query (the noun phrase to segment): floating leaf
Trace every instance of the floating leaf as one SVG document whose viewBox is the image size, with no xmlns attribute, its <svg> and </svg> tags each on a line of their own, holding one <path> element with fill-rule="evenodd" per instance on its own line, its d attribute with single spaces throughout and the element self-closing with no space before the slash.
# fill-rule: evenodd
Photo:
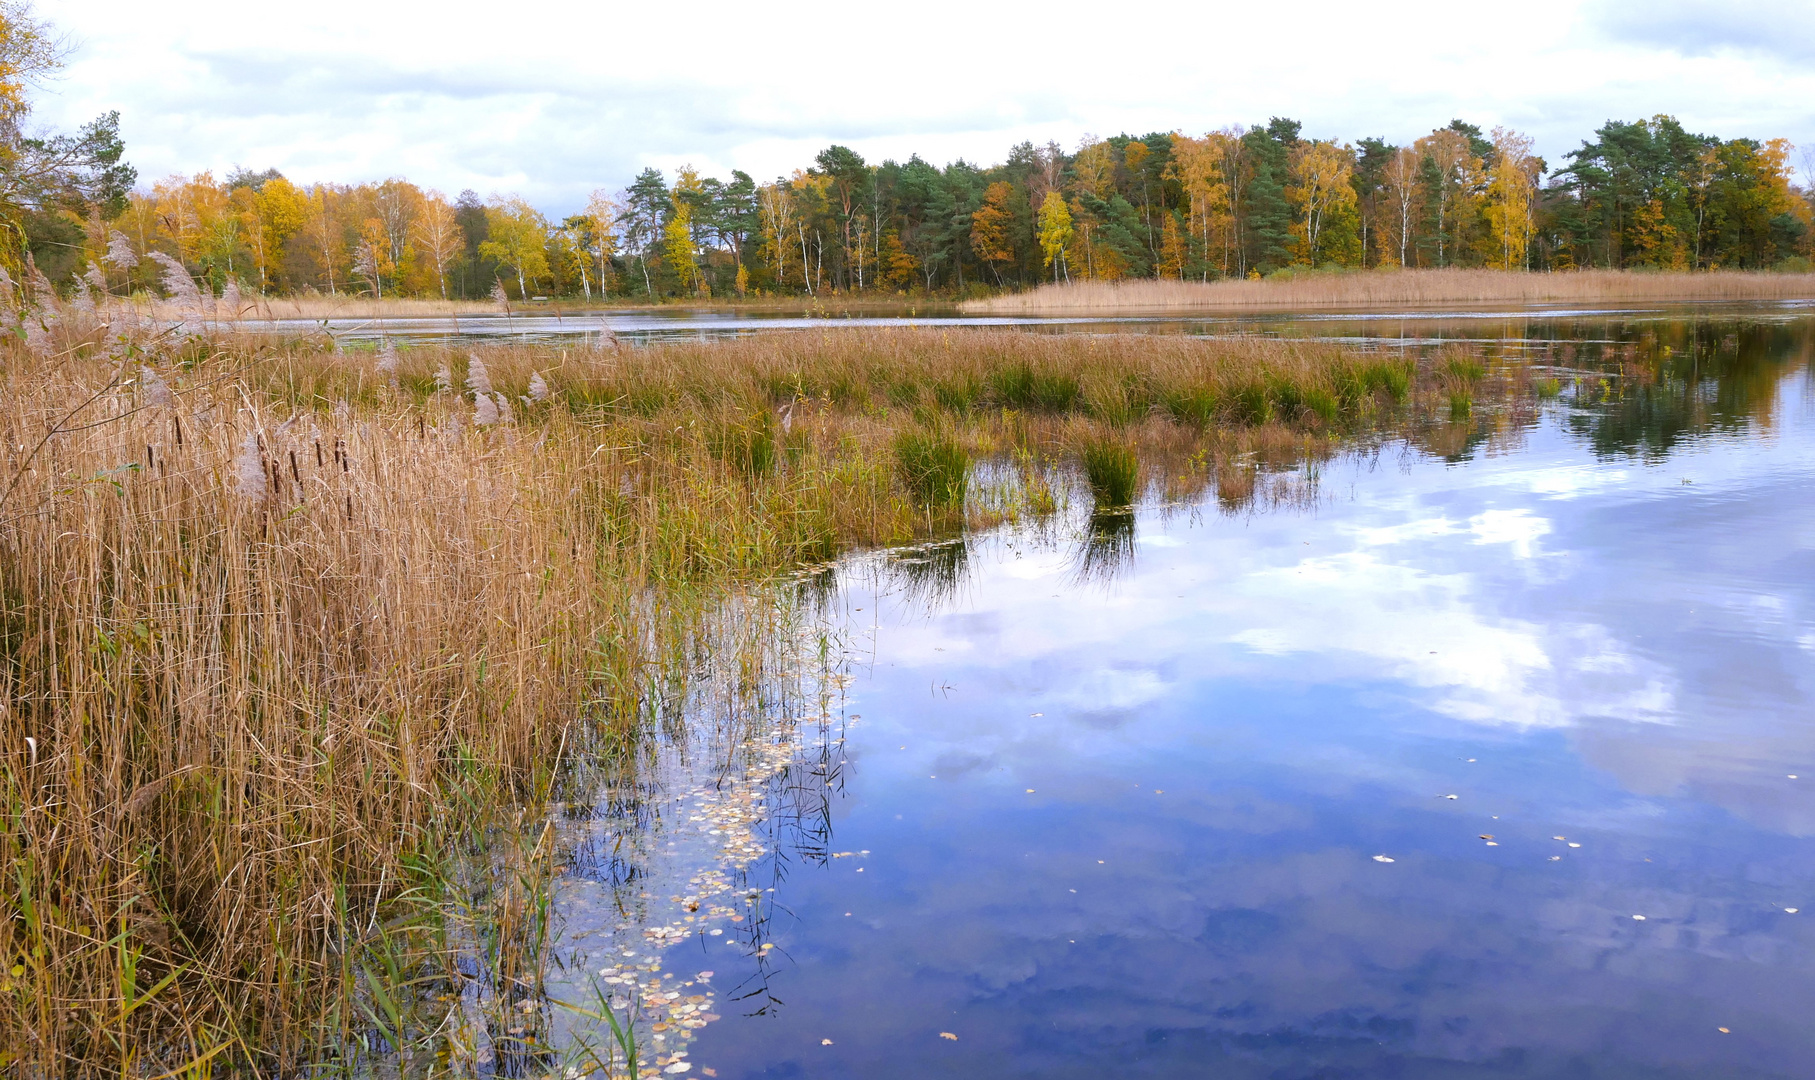
<svg viewBox="0 0 1815 1080">
<path fill-rule="evenodd" d="M 826 1038 L 822 1038 L 821 1045 L 828 1046 L 833 1045 L 833 1040 Z"/>
<path fill-rule="evenodd" d="M 958 1037 L 956 1034 L 948 1032 L 939 1032 L 940 1038 L 952 1041 L 958 1041 Z"/>
<path fill-rule="evenodd" d="M 1374 861 L 1382 863 L 1394 863 L 1394 859 L 1385 855 L 1381 854 L 1372 857 Z"/>
</svg>

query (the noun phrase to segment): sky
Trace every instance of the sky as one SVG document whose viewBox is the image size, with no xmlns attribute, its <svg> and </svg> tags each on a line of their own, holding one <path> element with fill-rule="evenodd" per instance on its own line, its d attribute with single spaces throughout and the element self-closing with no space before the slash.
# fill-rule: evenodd
<svg viewBox="0 0 1815 1080">
<path fill-rule="evenodd" d="M 572 212 L 596 189 L 622 189 L 639 170 L 693 164 L 712 176 L 740 168 L 763 181 L 804 166 L 827 144 L 844 143 L 871 159 L 997 162 L 1022 139 L 1074 148 L 1083 136 L 1173 130 L 1195 133 L 1282 116 L 1301 120 L 1308 137 L 1409 141 L 1455 118 L 1528 132 L 1553 167 L 1604 121 L 1674 113 L 1693 131 L 1815 143 L 1815 4 L 1805 0 L 1556 0 L 1537 9 L 1431 0 L 1268 4 L 1159 0 L 1134 8 L 1059 0 L 1043 5 L 927 0 L 917 3 L 768 8 L 708 0 L 687 5 L 548 2 L 518 8 L 456 0 L 432 6 L 376 0 L 169 9 L 128 0 L 39 0 L 38 11 L 71 37 L 71 64 L 39 97 L 38 121 L 65 129 L 117 108 L 128 155 L 144 184 L 173 173 L 275 167 L 296 182 L 361 182 L 400 176 L 444 192 L 519 193 L 548 213 Z"/>
</svg>

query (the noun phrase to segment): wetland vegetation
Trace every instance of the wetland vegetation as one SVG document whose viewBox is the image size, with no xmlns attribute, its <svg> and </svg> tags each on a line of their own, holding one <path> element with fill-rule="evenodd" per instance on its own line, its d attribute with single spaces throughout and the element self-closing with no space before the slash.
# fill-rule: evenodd
<svg viewBox="0 0 1815 1080">
<path fill-rule="evenodd" d="M 0 951 L 13 959 L 0 1002 L 12 1065 L 32 1072 L 166 1071 L 205 1060 L 284 1069 L 357 1049 L 402 1022 L 401 1001 L 460 995 L 482 980 L 493 1007 L 510 1008 L 534 983 L 539 902 L 558 859 L 534 824 L 579 776 L 629 763 L 703 651 L 744 655 L 752 686 L 775 654 L 750 627 L 777 626 L 772 581 L 860 546 L 896 545 L 1053 513 L 1081 490 L 1108 507 L 1211 490 L 1231 506 L 1254 496 L 1257 475 L 1330 454 L 1342 438 L 1400 431 L 1439 441 L 1456 425 L 1445 380 L 1455 350 L 1366 352 L 1328 343 L 911 330 L 800 334 L 640 348 L 333 351 L 329 339 L 195 335 L 118 310 L 60 305 L 43 291 L 12 309 L 30 332 L 5 342 L 4 639 L 7 881 Z M 1510 400 L 1530 391 L 1524 372 L 1508 367 L 1491 376 Z"/>
</svg>

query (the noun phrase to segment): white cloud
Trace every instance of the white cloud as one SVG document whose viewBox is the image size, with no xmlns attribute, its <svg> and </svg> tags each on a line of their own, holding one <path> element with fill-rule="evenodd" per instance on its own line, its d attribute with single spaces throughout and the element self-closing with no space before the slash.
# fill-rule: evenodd
<svg viewBox="0 0 1815 1080">
<path fill-rule="evenodd" d="M 148 179 L 174 171 L 277 166 L 297 180 L 371 180 L 399 174 L 442 189 L 519 190 L 553 212 L 576 206 L 593 187 L 621 187 L 639 168 L 692 162 L 720 176 L 735 167 L 765 178 L 804 164 L 825 144 L 842 141 L 868 156 L 995 162 L 1019 139 L 1074 144 L 1082 133 L 1210 128 L 1293 115 L 1315 136 L 1412 138 L 1454 117 L 1530 130 L 1553 163 L 1605 119 L 1676 112 L 1691 129 L 1815 141 L 1815 121 L 1801 105 L 1815 89 L 1815 74 L 1777 39 L 1731 32 L 1732 48 L 1685 49 L 1703 24 L 1694 6 L 1675 6 L 1677 35 L 1615 16 L 1613 5 L 1566 0 L 1537 19 L 1507 19 L 1496 9 L 1414 0 L 1373 7 L 1319 0 L 1290 8 L 1162 3 L 1136 17 L 1075 1 L 1038 8 L 934 0 L 910 9 L 848 8 L 835 19 L 804 18 L 716 0 L 688 6 L 562 4 L 502 12 L 494 5 L 331 2 L 302 7 L 243 7 L 195 18 L 124 0 L 48 0 L 41 10 L 82 42 L 71 70 L 40 113 L 64 126 L 119 108 L 131 159 Z"/>
</svg>

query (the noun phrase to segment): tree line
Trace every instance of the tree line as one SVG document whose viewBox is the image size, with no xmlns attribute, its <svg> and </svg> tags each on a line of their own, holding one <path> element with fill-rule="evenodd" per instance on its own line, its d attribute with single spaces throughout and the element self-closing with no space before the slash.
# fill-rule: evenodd
<svg viewBox="0 0 1815 1080">
<path fill-rule="evenodd" d="M 397 178 L 374 184 L 294 183 L 274 170 L 174 176 L 90 209 L 79 222 L 88 282 L 117 293 L 158 286 L 152 251 L 175 259 L 215 290 L 514 299 L 541 296 L 650 299 L 768 295 L 964 295 L 1059 281 L 1171 278 L 1206 281 L 1326 268 L 1469 266 L 1537 271 L 1590 267 L 1677 269 L 1806 267 L 1812 252 L 1812 192 L 1793 183 L 1788 141 L 1694 135 L 1671 116 L 1606 123 L 1553 171 L 1521 133 L 1455 121 L 1403 146 L 1373 137 L 1350 143 L 1304 137 L 1300 122 L 1280 118 L 1193 136 L 1178 132 L 1082 139 L 1073 150 L 1021 143 L 990 168 L 959 160 L 941 168 L 915 156 L 873 164 L 846 146 L 829 146 L 808 166 L 764 184 L 737 170 L 725 181 L 684 166 L 672 176 L 647 168 L 622 191 L 597 190 L 581 212 L 554 220 L 516 196 L 445 195 Z"/>
</svg>

